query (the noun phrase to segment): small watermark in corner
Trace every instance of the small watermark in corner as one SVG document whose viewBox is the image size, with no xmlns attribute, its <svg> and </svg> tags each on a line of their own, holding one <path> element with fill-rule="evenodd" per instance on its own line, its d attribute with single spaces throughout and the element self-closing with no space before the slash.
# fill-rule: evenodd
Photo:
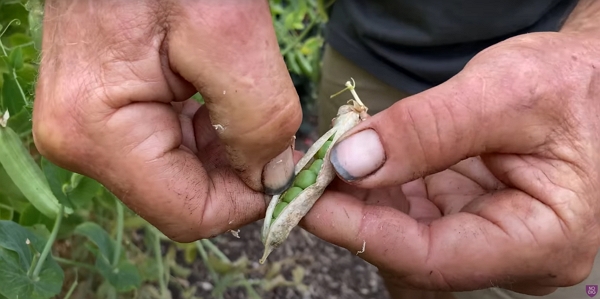
<svg viewBox="0 0 600 299">
<path fill-rule="evenodd" d="M 586 294 L 591 298 L 592 298 L 596 296 L 598 292 L 598 285 L 586 285 Z"/>
</svg>

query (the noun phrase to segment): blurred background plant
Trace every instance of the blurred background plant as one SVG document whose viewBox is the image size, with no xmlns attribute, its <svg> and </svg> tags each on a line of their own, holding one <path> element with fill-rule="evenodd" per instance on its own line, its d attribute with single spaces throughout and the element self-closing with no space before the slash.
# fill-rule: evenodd
<svg viewBox="0 0 600 299">
<path fill-rule="evenodd" d="M 182 244 L 171 241 L 153 227 L 124 206 L 106 189 L 96 181 L 56 166 L 39 155 L 32 140 L 31 113 L 40 52 L 43 11 L 42 0 L 2 0 L 0 4 L 0 278 L 0 299 L 89 298 L 199 298 L 199 287 L 210 291 L 211 298 L 223 298 L 228 290 L 232 288 L 242 289 L 246 298 L 261 298 L 261 294 L 283 287 L 305 290 L 303 269 L 291 260 L 272 261 L 264 266 L 258 266 L 244 255 L 232 261 L 223 251 L 228 242 L 219 242 L 219 238 Z M 271 10 L 282 53 L 301 99 L 305 118 L 298 135 L 309 136 L 314 130 L 314 113 L 315 87 L 319 77 L 323 41 L 322 28 L 327 19 L 327 10 L 334 0 L 270 0 Z M 204 273 L 209 281 L 193 285 L 189 278 L 196 272 Z M 286 279 L 280 272 L 289 268 L 292 276 Z"/>
</svg>

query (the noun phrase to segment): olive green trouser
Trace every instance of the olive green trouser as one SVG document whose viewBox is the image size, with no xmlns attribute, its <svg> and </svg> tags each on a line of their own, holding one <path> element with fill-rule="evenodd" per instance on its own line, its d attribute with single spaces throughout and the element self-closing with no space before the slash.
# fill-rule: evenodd
<svg viewBox="0 0 600 299">
<path fill-rule="evenodd" d="M 345 94 L 333 98 L 329 96 L 343 89 L 346 82 L 352 77 L 356 81 L 357 93 L 369 108 L 369 114 L 373 115 L 387 108 L 396 102 L 410 95 L 386 84 L 377 79 L 342 56 L 330 47 L 326 45 L 323 61 L 321 79 L 318 94 L 318 100 L 319 131 L 321 135 L 330 128 L 332 119 L 336 116 L 338 107 L 348 101 L 352 97 Z M 540 297 L 523 295 L 499 288 L 492 288 L 470 292 L 452 293 L 420 293 L 416 291 L 407 291 L 401 296 L 392 299 L 402 299 L 406 298 L 417 299 L 448 299 L 453 297 L 457 299 L 532 299 L 536 298 L 555 299 L 578 299 L 590 298 L 586 293 L 586 285 L 600 285 L 600 260 L 597 256 L 592 272 L 588 278 L 579 284 L 568 288 L 561 288 L 552 294 Z"/>
</svg>

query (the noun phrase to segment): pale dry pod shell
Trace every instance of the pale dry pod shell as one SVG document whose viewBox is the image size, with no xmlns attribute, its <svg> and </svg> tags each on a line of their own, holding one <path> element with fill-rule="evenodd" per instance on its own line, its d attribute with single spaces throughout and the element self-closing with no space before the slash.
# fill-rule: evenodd
<svg viewBox="0 0 600 299">
<path fill-rule="evenodd" d="M 295 175 L 299 174 L 317 154 L 319 151 L 332 136 L 334 136 L 323 158 L 323 163 L 319 170 L 314 183 L 304 189 L 286 205 L 276 218 L 272 223 L 273 214 L 285 191 L 272 197 L 267 209 L 261 234 L 261 240 L 265 246 L 264 254 L 260 260 L 261 264 L 265 262 L 269 254 L 283 243 L 287 238 L 292 230 L 310 210 L 336 176 L 335 171 L 329 159 L 332 148 L 338 142 L 340 137 L 345 133 L 361 122 L 366 116 L 367 108 L 360 100 L 354 89 L 354 84 L 347 82 L 346 85 L 348 87 L 335 95 L 349 89 L 355 98 L 339 108 L 338 113 L 333 123 L 333 127 L 316 141 L 299 161 L 296 165 L 295 170 Z"/>
</svg>

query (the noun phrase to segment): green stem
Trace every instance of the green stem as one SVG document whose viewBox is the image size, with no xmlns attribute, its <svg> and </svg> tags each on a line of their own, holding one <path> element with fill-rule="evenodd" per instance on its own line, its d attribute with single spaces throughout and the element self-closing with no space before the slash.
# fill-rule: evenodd
<svg viewBox="0 0 600 299">
<path fill-rule="evenodd" d="M 74 281 L 69 290 L 65 296 L 64 299 L 69 299 L 72 295 L 78 284 L 78 276 L 76 271 L 76 276 Z"/>
<path fill-rule="evenodd" d="M 214 269 L 210 268 L 208 262 L 207 253 L 204 248 L 205 246 L 210 250 L 220 259 L 224 262 L 230 263 L 229 258 L 215 245 L 211 241 L 207 239 L 202 239 L 198 242 L 195 243 L 207 267 L 213 276 L 213 279 L 217 282 L 216 278 L 217 276 L 216 272 L 214 272 Z M 239 285 L 246 287 L 251 299 L 252 298 L 260 298 L 260 297 L 253 288 L 251 283 L 247 279 L 243 273 L 239 276 L 242 281 Z"/>
<path fill-rule="evenodd" d="M 33 273 L 34 280 L 37 279 L 47 256 L 49 255 L 52 247 L 57 236 L 59 229 L 61 225 L 64 212 L 64 205 L 60 205 L 59 213 L 58 214 L 53 228 L 50 236 L 46 243 L 44 248 L 41 254 Z"/>
<path fill-rule="evenodd" d="M 11 74 L 19 90 L 22 97 L 22 99 L 25 105 L 27 105 L 27 98 L 25 94 L 23 89 L 18 81 L 15 68 L 14 70 L 13 68 Z M 11 26 L 13 22 L 16 22 L 18 26 L 21 22 L 17 19 L 13 19 L 7 26 L 0 34 L 0 47 L 4 55 L 8 57 L 8 55 L 5 47 L 1 41 L 1 38 L 9 27 Z"/>
<path fill-rule="evenodd" d="M 31 264 L 28 270 L 27 275 L 28 277 L 32 277 L 33 271 L 39 260 L 39 256 L 40 256 L 37 252 L 35 253 L 34 254 L 33 259 Z"/>
<path fill-rule="evenodd" d="M 243 274 L 242 276 L 243 280 L 241 284 L 242 284 L 243 287 L 245 287 L 248 293 L 249 298 L 261 298 L 254 288 L 253 285 L 254 284 L 258 285 L 260 283 L 253 283 L 246 279 L 245 278 Z"/>
<path fill-rule="evenodd" d="M 74 261 L 72 260 L 59 257 L 54 257 L 55 260 L 59 263 L 85 269 L 95 272 L 97 271 L 97 268 L 92 265 L 85 263 Z"/>
<path fill-rule="evenodd" d="M 215 283 L 218 283 L 218 276 L 216 272 L 213 268 L 209 266 L 208 259 L 208 255 L 201 241 L 196 241 L 195 243 L 197 248 L 200 255 L 212 278 Z"/>
<path fill-rule="evenodd" d="M 6 49 L 1 40 L 1 39 L 4 34 L 12 24 L 13 23 L 17 23 L 18 26 L 20 23 L 21 22 L 17 19 L 14 19 L 10 21 L 0 34 L 0 48 L 2 51 L 4 55 L 8 57 L 8 55 L 6 51 Z M 1 25 L 0 28 L 2 28 Z"/>
<path fill-rule="evenodd" d="M 301 34 L 293 41 L 289 44 L 281 51 L 281 55 L 284 56 L 303 40 L 310 31 L 315 26 L 317 22 L 317 18 L 312 18 L 311 22 L 309 24 Z"/>
<path fill-rule="evenodd" d="M 115 200 L 117 213 L 117 221 L 116 242 L 116 246 L 112 262 L 112 266 L 115 267 L 117 266 L 121 254 L 122 244 L 123 233 L 124 219 L 124 212 L 123 207 L 119 201 Z"/>
<path fill-rule="evenodd" d="M 154 244 L 153 249 L 155 256 L 155 258 L 158 264 L 157 266 L 158 274 L 158 279 L 160 290 L 160 294 L 162 298 L 167 298 L 167 294 L 168 292 L 166 284 L 164 280 L 165 273 L 164 267 L 164 263 L 162 258 L 160 244 L 161 246 L 159 234 L 155 234 L 154 239 Z"/>
<path fill-rule="evenodd" d="M 209 240 L 207 239 L 202 239 L 201 241 L 203 244 L 205 246 L 210 250 L 219 258 L 223 261 L 229 263 L 230 263 L 230 261 L 226 255 L 216 246 Z"/>
</svg>

